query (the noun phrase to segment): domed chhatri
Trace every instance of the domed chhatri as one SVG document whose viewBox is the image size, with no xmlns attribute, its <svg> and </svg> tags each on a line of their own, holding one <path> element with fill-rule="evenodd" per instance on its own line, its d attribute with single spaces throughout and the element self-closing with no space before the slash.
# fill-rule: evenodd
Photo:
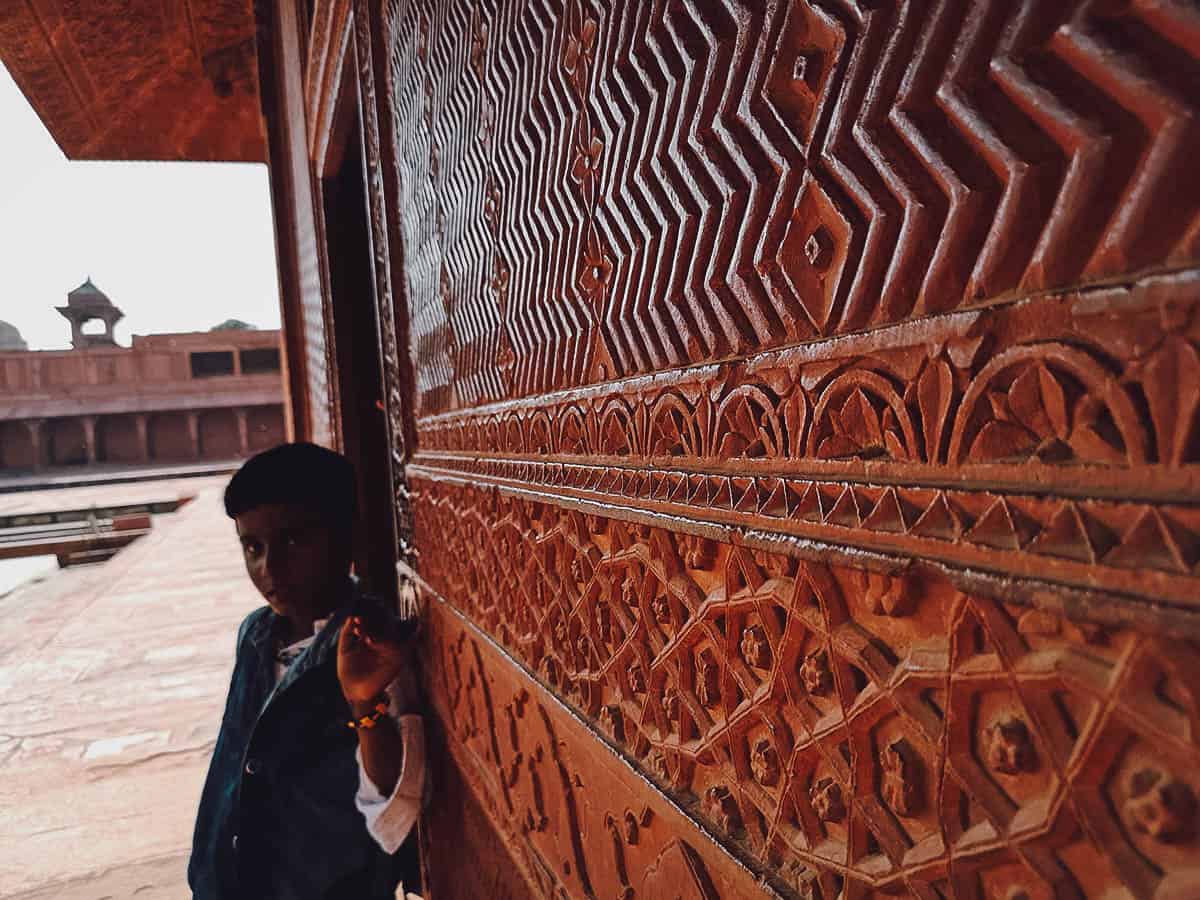
<svg viewBox="0 0 1200 900">
<path fill-rule="evenodd" d="M 67 306 L 56 307 L 58 311 L 72 323 L 72 346 L 77 349 L 82 349 L 99 346 L 116 346 L 113 331 L 115 325 L 124 315 L 98 287 L 88 277 L 86 281 L 67 295 Z M 87 334 L 83 332 L 84 324 L 93 320 L 101 320 L 106 327 L 102 334 Z"/>
<path fill-rule="evenodd" d="M 5 351 L 23 351 L 28 350 L 28 346 L 17 328 L 8 322 L 0 321 L 0 352 Z"/>
<path fill-rule="evenodd" d="M 73 307 L 94 306 L 103 306 L 107 307 L 113 305 L 107 295 L 94 284 L 89 276 L 84 283 L 68 293 L 68 305 Z"/>
<path fill-rule="evenodd" d="M 219 324 L 212 327 L 209 332 L 230 331 L 248 331 L 257 330 L 256 326 L 241 320 L 235 319 L 228 319 Z"/>
</svg>

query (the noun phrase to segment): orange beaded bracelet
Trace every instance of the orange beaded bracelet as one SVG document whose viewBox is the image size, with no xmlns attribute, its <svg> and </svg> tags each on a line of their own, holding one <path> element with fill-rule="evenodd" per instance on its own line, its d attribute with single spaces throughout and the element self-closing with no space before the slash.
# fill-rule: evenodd
<svg viewBox="0 0 1200 900">
<path fill-rule="evenodd" d="M 389 704 L 386 695 L 377 700 L 374 706 L 374 711 L 370 714 L 351 720 L 346 723 L 349 728 L 357 730 L 362 729 L 370 729 L 376 726 L 380 718 L 388 712 Z"/>
</svg>

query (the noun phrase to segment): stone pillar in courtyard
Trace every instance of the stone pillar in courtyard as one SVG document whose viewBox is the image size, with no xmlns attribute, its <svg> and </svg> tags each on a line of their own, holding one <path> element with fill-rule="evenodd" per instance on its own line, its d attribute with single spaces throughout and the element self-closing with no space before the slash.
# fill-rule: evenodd
<svg viewBox="0 0 1200 900">
<path fill-rule="evenodd" d="M 137 414 L 135 417 L 135 425 L 137 432 L 139 460 L 142 464 L 150 462 L 150 453 L 148 429 L 148 417 L 144 414 Z"/>
<path fill-rule="evenodd" d="M 199 429 L 199 420 L 198 413 L 190 410 L 187 414 L 187 421 L 190 444 L 191 457 L 199 460 L 201 451 Z"/>
<path fill-rule="evenodd" d="M 44 419 L 31 419 L 24 422 L 29 432 L 33 457 L 33 470 L 38 472 L 43 466 L 42 439 Z"/>
<path fill-rule="evenodd" d="M 84 434 L 84 439 L 86 458 L 87 464 L 91 465 L 97 463 L 96 432 L 96 416 L 82 416 L 81 421 Z"/>
<path fill-rule="evenodd" d="M 243 408 L 239 408 L 235 410 L 237 421 L 239 444 L 239 454 L 244 457 L 249 455 L 249 441 L 247 411 Z"/>
</svg>

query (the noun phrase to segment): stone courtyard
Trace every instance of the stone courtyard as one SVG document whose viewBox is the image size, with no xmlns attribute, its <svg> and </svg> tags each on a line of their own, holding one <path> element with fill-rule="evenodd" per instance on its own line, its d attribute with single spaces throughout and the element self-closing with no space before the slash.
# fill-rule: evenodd
<svg viewBox="0 0 1200 900">
<path fill-rule="evenodd" d="M 195 807 L 216 733 L 232 661 L 236 626 L 259 601 L 243 571 L 233 531 L 219 504 L 226 476 L 0 495 L 0 511 L 96 506 L 193 496 L 177 513 L 155 517 L 151 533 L 104 564 L 65 569 L 0 597 L 0 831 L 0 898 L 7 900 L 95 900 L 134 897 L 145 900 L 188 897 L 185 874 Z"/>
</svg>

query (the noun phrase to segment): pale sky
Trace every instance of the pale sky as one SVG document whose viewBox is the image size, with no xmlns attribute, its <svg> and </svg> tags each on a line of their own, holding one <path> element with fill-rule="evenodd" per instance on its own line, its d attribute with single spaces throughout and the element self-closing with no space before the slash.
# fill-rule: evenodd
<svg viewBox="0 0 1200 900">
<path fill-rule="evenodd" d="M 5 69 L 0 64 L 0 318 L 17 326 L 31 349 L 69 348 L 69 323 L 53 308 L 66 303 L 66 294 L 89 277 L 126 313 L 116 330 L 118 342 L 128 346 L 130 334 L 202 330 L 234 317 L 264 328 L 279 328 L 279 307 L 267 169 L 259 164 L 68 162 Z"/>
</svg>

